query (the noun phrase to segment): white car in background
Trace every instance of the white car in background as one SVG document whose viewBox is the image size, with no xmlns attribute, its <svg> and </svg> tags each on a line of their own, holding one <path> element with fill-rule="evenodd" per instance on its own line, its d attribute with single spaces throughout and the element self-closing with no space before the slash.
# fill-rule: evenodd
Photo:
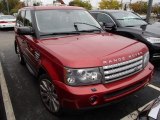
<svg viewBox="0 0 160 120">
<path fill-rule="evenodd" d="M 16 18 L 14 16 L 10 15 L 0 15 L 0 28 L 14 28 L 16 22 Z"/>
</svg>

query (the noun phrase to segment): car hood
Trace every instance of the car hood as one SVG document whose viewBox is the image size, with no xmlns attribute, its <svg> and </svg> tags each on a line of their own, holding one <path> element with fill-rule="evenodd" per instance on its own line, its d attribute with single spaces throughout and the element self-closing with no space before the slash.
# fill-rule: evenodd
<svg viewBox="0 0 160 120">
<path fill-rule="evenodd" d="M 128 27 L 123 28 L 123 30 L 138 34 L 141 34 L 142 36 L 155 37 L 160 37 L 160 31 L 159 33 L 160 29 L 160 23 L 158 22 L 157 22 L 153 24 L 150 24 L 142 26 Z"/>
<path fill-rule="evenodd" d="M 55 38 L 51 38 L 40 40 L 42 46 L 54 56 L 59 59 L 64 66 L 76 68 L 84 67 L 88 67 L 103 66 L 104 61 L 111 59 L 118 58 L 123 56 L 127 56 L 142 51 L 142 52 L 147 51 L 147 49 L 144 44 L 138 42 L 127 38 L 116 35 L 108 34 L 110 33 L 107 33 L 103 34 L 90 34 L 86 35 L 71 36 Z M 105 63 L 108 64 L 110 63 Z"/>
</svg>

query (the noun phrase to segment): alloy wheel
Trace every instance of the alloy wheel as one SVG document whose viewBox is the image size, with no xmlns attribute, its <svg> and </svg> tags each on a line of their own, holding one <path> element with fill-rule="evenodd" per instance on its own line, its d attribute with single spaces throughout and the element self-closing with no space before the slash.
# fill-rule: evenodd
<svg viewBox="0 0 160 120">
<path fill-rule="evenodd" d="M 58 97 L 56 92 L 55 87 L 50 81 L 51 80 L 46 79 L 42 79 L 40 83 L 40 92 L 42 100 L 45 105 L 50 111 L 54 113 L 58 112 L 60 108 L 60 104 L 58 100 Z"/>
</svg>

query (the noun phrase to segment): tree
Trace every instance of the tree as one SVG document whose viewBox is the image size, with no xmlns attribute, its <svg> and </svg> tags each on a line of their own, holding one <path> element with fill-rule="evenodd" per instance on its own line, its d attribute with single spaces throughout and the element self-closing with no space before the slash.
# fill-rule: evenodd
<svg viewBox="0 0 160 120">
<path fill-rule="evenodd" d="M 119 9 L 121 7 L 121 3 L 119 1 L 115 0 L 101 0 L 99 3 L 99 8 L 102 9 Z"/>
<path fill-rule="evenodd" d="M 18 12 L 19 9 L 25 6 L 24 3 L 25 2 L 20 2 L 20 0 L 8 0 L 8 2 L 10 14 L 12 14 L 16 12 Z M 0 4 L 0 9 L 1 9 L 3 13 L 7 14 L 7 5 L 5 1 L 1 1 Z M 2 9 L 1 7 L 2 4 Z"/>
<path fill-rule="evenodd" d="M 91 10 L 92 9 L 92 5 L 91 5 L 90 1 L 86 0 L 87 1 L 77 0 L 72 0 L 74 1 L 70 1 L 69 4 L 71 6 L 77 6 L 86 8 L 87 10 Z"/>
<path fill-rule="evenodd" d="M 159 14 L 160 12 L 160 8 L 159 4 L 155 4 L 152 8 L 152 12 L 155 14 Z"/>
<path fill-rule="evenodd" d="M 0 3 L 0 11 L 1 13 L 3 9 L 3 5 L 1 1 Z"/>
<path fill-rule="evenodd" d="M 148 5 L 147 2 L 139 1 L 135 3 L 132 3 L 130 6 L 133 11 L 140 14 L 146 14 L 147 13 L 147 9 Z"/>
</svg>

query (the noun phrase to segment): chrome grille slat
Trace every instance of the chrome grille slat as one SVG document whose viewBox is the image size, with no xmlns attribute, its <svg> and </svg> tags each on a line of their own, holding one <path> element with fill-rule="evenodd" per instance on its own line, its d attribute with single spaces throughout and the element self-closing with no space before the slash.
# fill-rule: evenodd
<svg viewBox="0 0 160 120">
<path fill-rule="evenodd" d="M 134 59 L 123 62 L 116 64 L 105 66 L 103 66 L 105 80 L 106 84 L 107 82 L 111 82 L 127 77 L 132 75 L 138 72 L 143 69 L 143 56 L 139 56 L 141 57 L 134 58 Z"/>
<path fill-rule="evenodd" d="M 134 68 L 127 70 L 120 73 L 113 74 L 106 77 L 104 78 L 108 80 L 110 79 L 113 79 L 119 77 L 130 74 L 134 72 L 135 72 Z M 142 65 L 139 65 L 138 67 L 138 71 L 141 67 L 142 69 Z"/>
<path fill-rule="evenodd" d="M 103 69 L 109 69 L 122 66 L 128 64 L 135 62 L 139 60 L 142 60 L 143 58 L 143 56 L 140 56 L 140 57 L 127 61 L 116 64 L 105 66 L 103 66 Z"/>
<path fill-rule="evenodd" d="M 126 70 L 130 68 L 135 67 L 141 64 L 142 64 L 143 61 L 141 60 L 139 61 L 134 63 L 126 66 L 121 67 L 116 69 L 110 70 L 105 71 L 104 74 L 107 75 L 105 74 L 110 74 L 120 72 Z"/>
</svg>

